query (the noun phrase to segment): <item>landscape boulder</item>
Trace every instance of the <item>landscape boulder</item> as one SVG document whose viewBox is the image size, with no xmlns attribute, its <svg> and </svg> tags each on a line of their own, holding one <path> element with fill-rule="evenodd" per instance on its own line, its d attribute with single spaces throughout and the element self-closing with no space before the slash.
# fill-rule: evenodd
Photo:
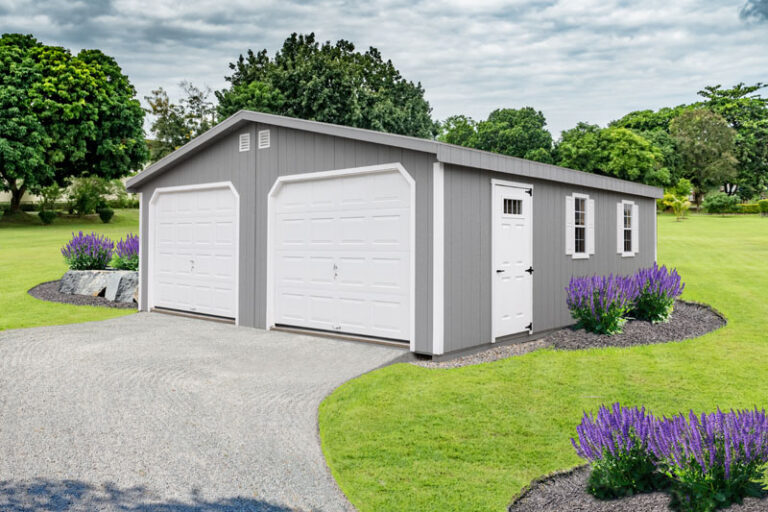
<svg viewBox="0 0 768 512">
<path fill-rule="evenodd" d="M 114 270 L 68 270 L 59 282 L 59 293 L 95 296 L 102 296 L 111 301 L 127 303 L 134 302 L 137 295 L 138 285 L 138 272 L 134 271 Z"/>
</svg>

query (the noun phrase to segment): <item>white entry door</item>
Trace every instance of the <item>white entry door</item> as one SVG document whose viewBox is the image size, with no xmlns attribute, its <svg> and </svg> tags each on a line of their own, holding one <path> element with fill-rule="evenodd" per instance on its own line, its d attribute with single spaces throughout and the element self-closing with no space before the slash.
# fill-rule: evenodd
<svg viewBox="0 0 768 512">
<path fill-rule="evenodd" d="M 492 217 L 493 221 L 493 265 L 492 269 L 493 321 L 493 340 L 499 337 L 531 330 L 532 319 L 532 233 L 531 229 L 532 215 L 531 187 L 506 185 L 495 181 L 493 185 Z"/>
<path fill-rule="evenodd" d="M 303 180 L 286 182 L 277 189 L 272 201 L 273 319 L 275 325 L 295 326 L 408 341 L 411 336 L 411 273 L 412 246 L 411 235 L 411 184 L 397 171 L 334 176 L 309 175 Z"/>
<path fill-rule="evenodd" d="M 237 307 L 236 286 L 238 261 L 237 233 L 238 199 L 234 190 L 226 185 L 213 185 L 212 188 L 199 188 L 158 190 L 150 205 L 150 248 L 149 289 L 151 306 L 231 318 L 236 318 Z"/>
</svg>

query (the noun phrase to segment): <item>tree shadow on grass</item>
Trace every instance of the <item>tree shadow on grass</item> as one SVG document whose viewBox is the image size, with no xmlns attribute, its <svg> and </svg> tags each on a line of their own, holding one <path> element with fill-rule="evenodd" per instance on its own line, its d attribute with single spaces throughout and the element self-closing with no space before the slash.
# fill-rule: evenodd
<svg viewBox="0 0 768 512">
<path fill-rule="evenodd" d="M 58 481 L 42 479 L 20 481 L 0 481 L 0 510 L 4 512 L 104 511 L 131 512 L 231 512 L 239 511 L 256 512 L 290 512 L 294 509 L 260 500 L 242 497 L 227 498 L 209 501 L 204 499 L 194 491 L 188 501 L 165 500 L 143 487 L 120 488 L 112 484 L 96 486 L 81 481 L 67 480 Z"/>
</svg>

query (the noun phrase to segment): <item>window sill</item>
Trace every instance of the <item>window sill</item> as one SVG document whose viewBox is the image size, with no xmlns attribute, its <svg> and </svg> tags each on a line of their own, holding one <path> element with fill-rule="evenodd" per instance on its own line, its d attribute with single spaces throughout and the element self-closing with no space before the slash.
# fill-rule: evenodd
<svg viewBox="0 0 768 512">
<path fill-rule="evenodd" d="M 621 257 L 624 258 L 631 257 L 635 257 L 636 255 L 636 253 L 629 252 L 631 253 L 621 253 Z"/>
<path fill-rule="evenodd" d="M 572 259 L 589 259 L 589 254 L 585 253 L 575 253 L 571 255 Z"/>
</svg>

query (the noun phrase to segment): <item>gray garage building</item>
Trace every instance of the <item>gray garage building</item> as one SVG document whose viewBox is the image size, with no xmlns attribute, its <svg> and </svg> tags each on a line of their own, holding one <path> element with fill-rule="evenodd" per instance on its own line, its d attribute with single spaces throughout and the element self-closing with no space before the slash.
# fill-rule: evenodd
<svg viewBox="0 0 768 512">
<path fill-rule="evenodd" d="M 495 342 L 534 337 L 572 323 L 565 302 L 564 288 L 572 275 L 627 273 L 652 264 L 656 257 L 655 199 L 663 195 L 659 188 L 433 141 L 254 112 L 241 111 L 129 180 L 127 189 L 141 194 L 140 309 L 184 312 L 233 320 L 241 326 L 299 328 L 408 344 L 413 352 L 436 356 Z"/>
</svg>

